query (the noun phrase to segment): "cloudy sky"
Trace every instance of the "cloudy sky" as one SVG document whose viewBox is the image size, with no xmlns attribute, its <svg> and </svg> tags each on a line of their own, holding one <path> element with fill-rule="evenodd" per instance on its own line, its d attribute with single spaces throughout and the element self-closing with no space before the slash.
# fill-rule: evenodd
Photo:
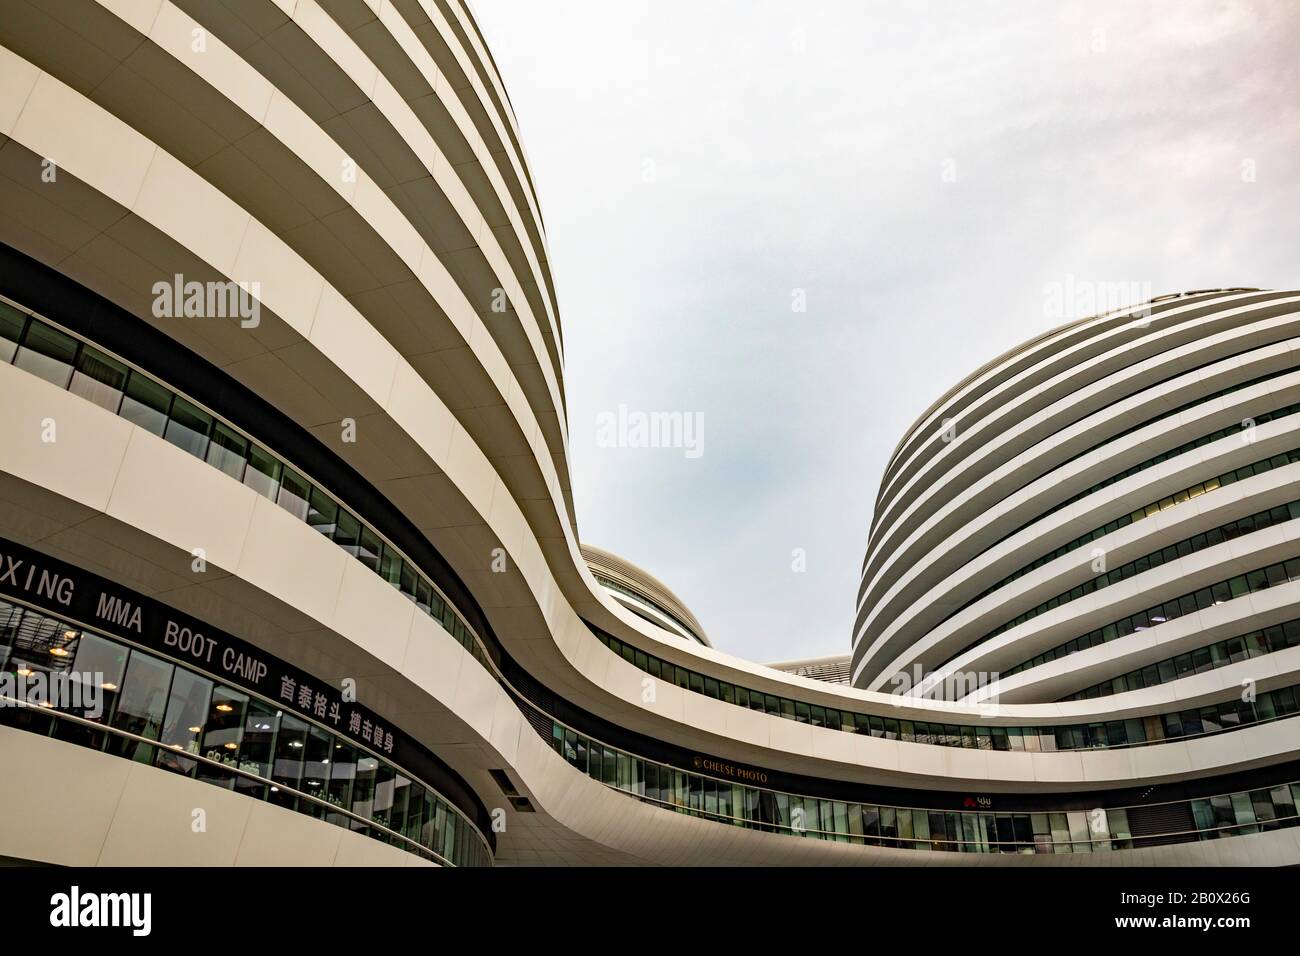
<svg viewBox="0 0 1300 956">
<path fill-rule="evenodd" d="M 880 475 L 901 434 L 933 400 L 984 361 L 1085 309 L 1090 295 L 1154 294 L 1219 286 L 1300 287 L 1300 10 L 1294 2 L 879 3 L 743 0 L 475 0 L 475 10 L 511 96 L 540 195 L 564 329 L 573 475 L 581 538 L 622 555 L 662 578 L 693 609 L 719 649 L 764 662 L 848 652 L 858 578 Z M 701 455 L 670 448 L 606 447 L 597 425 L 622 405 L 630 412 L 683 412 L 703 421 Z"/>
</svg>

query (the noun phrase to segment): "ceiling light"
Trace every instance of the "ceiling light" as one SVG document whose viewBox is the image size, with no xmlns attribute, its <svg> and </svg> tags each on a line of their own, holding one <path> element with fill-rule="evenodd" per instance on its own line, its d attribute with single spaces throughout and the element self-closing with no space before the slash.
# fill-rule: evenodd
<svg viewBox="0 0 1300 956">
<path fill-rule="evenodd" d="M 223 712 L 229 712 L 233 711 L 233 707 L 229 704 L 225 703 L 220 704 L 216 705 L 216 710 Z"/>
<path fill-rule="evenodd" d="M 51 655 L 61 657 L 68 656 L 70 652 L 66 648 L 60 647 L 52 647 L 49 652 Z"/>
</svg>

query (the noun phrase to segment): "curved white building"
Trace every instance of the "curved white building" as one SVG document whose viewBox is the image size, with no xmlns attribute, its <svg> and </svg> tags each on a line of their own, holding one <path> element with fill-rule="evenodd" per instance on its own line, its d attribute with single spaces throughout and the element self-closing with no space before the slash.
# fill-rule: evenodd
<svg viewBox="0 0 1300 956">
<path fill-rule="evenodd" d="M 659 579 L 628 561 L 603 549 L 584 544 L 580 548 L 581 555 L 598 584 L 618 603 L 629 611 L 672 635 L 707 646 L 711 645 L 700 623 L 686 605 Z"/>
<path fill-rule="evenodd" d="M 0 22 L 0 765 L 0 797 L 0 858 L 70 864 L 990 863 L 1300 863 L 1300 790 L 1288 601 L 1289 480 L 1294 294 L 1211 292 L 1155 303 L 1148 327 L 1111 315 L 1062 329 L 991 365 L 944 399 L 905 440 L 886 474 L 866 568 L 850 688 L 757 665 L 717 651 L 669 588 L 618 558 L 580 547 L 568 476 L 563 340 L 536 191 L 502 82 L 461 0 L 73 0 L 57 6 L 13 3 Z M 957 702 L 889 693 L 889 677 L 920 662 L 929 670 L 1025 669 L 1002 680 L 996 707 L 976 692 Z M 1153 627 L 1148 607 L 1226 585 L 1226 598 Z M 1049 551 L 1141 509 L 1142 517 L 1030 570 Z M 1142 611 L 1147 630 L 1104 641 L 1107 625 Z M 1104 547 L 1110 587 L 1076 559 Z M 1120 570 L 1167 546 L 1174 556 L 1138 573 Z M 1075 654 L 1055 650 L 1099 628 L 1104 640 Z M 1043 613 L 1033 609 L 1074 587 L 1089 592 Z M 1236 706 L 1244 676 L 1256 681 L 1250 708 Z M 1220 541 L 1179 545 L 1237 521 Z M 935 429 L 951 417 L 958 438 L 947 444 Z M 202 838 L 190 826 L 197 806 L 207 810 Z"/>
<path fill-rule="evenodd" d="M 1035 703 L 1147 689 L 1288 647 L 1274 633 L 1239 648 L 1225 643 L 1286 620 L 1283 583 L 1292 521 L 1300 512 L 1291 490 L 1300 444 L 1295 428 L 1300 370 L 1294 358 L 1298 314 L 1296 294 L 1223 290 L 1164 297 L 1147 306 L 1070 324 L 991 362 L 936 402 L 900 443 L 882 481 L 860 592 L 853 661 L 856 684 L 873 688 L 914 684 L 918 666 L 937 696 Z"/>
</svg>

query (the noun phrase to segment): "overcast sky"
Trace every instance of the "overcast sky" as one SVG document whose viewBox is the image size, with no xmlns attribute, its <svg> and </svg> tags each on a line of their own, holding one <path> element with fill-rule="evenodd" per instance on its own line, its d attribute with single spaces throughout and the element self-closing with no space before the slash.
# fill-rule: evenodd
<svg viewBox="0 0 1300 956">
<path fill-rule="evenodd" d="M 580 535 L 658 575 L 692 608 L 719 649 L 764 662 L 849 652 L 857 584 L 879 478 L 899 437 L 933 400 L 986 360 L 1081 311 L 1089 293 L 1166 292 L 1221 286 L 1300 288 L 1300 3 L 1233 2 L 941 3 L 475 0 L 476 13 L 510 94 L 540 197 L 564 330 L 572 469 Z M 701 455 L 688 458 L 684 449 L 604 447 L 597 425 L 624 404 L 630 413 L 683 412 L 703 419 Z"/>
</svg>

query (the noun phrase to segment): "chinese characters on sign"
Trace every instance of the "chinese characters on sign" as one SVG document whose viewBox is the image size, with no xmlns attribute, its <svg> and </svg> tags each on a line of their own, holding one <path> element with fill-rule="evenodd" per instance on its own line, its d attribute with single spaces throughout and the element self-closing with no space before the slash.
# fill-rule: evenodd
<svg viewBox="0 0 1300 956">
<path fill-rule="evenodd" d="M 330 688 L 329 695 L 289 675 L 281 675 L 279 700 L 292 706 L 301 713 L 323 720 L 329 720 L 337 728 L 342 728 L 343 704 Z M 392 732 L 368 717 L 356 707 L 350 707 L 345 732 L 374 748 L 389 754 L 393 753 L 394 739 Z"/>
</svg>

